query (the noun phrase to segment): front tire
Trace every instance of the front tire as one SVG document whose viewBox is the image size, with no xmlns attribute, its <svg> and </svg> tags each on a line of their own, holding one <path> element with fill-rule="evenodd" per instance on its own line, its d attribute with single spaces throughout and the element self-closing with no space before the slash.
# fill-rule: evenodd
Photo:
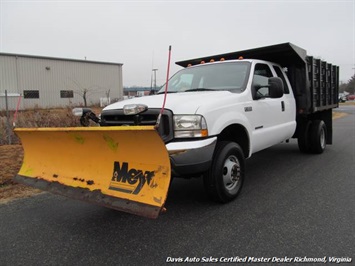
<svg viewBox="0 0 355 266">
<path fill-rule="evenodd" d="M 241 190 L 243 184 L 244 178 L 245 160 L 243 152 L 240 146 L 236 143 L 228 141 L 221 141 L 217 143 L 211 168 L 204 176 L 204 185 L 207 193 L 214 201 L 225 203 L 231 201 L 237 197 Z"/>
</svg>

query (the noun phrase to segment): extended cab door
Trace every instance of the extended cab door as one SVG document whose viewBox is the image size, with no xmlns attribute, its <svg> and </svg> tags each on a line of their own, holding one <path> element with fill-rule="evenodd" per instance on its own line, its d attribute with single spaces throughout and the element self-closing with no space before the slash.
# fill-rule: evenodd
<svg viewBox="0 0 355 266">
<path fill-rule="evenodd" d="M 252 108 L 248 114 L 252 127 L 252 151 L 253 153 L 279 143 L 287 139 L 292 137 L 296 125 L 294 112 L 295 107 L 290 98 L 290 93 L 287 94 L 284 87 L 284 94 L 278 98 L 272 98 L 270 93 L 269 80 L 270 77 L 277 77 L 277 73 L 271 65 L 264 63 L 256 63 L 253 71 L 251 92 L 253 101 L 251 102 Z M 283 77 L 283 82 L 285 82 L 285 77 Z"/>
</svg>

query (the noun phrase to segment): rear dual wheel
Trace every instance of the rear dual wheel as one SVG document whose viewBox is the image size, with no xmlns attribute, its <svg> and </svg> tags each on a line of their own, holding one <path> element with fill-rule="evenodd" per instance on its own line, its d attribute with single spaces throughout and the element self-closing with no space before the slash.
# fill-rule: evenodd
<svg viewBox="0 0 355 266">
<path fill-rule="evenodd" d="M 309 120 L 306 121 L 301 123 L 299 127 L 298 142 L 298 146 L 300 151 L 304 153 L 310 153 L 310 145 L 309 130 L 311 123 L 311 121 L 307 121 Z"/>
<path fill-rule="evenodd" d="M 244 161 L 245 161 L 243 152 L 241 148 L 237 143 L 226 141 L 222 141 L 217 143 L 211 168 L 204 176 L 204 185 L 207 192 L 212 199 L 219 202 L 225 203 L 230 201 L 237 197 L 242 187 L 244 179 Z"/>
<path fill-rule="evenodd" d="M 326 137 L 327 131 L 325 123 L 321 120 L 316 120 L 312 122 L 310 129 L 310 148 L 312 153 L 319 154 L 323 153 L 326 147 Z"/>
<path fill-rule="evenodd" d="M 327 130 L 324 121 L 320 120 L 316 120 L 312 121 L 307 121 L 302 124 L 300 128 L 298 139 L 298 145 L 301 152 L 319 154 L 323 153 L 326 147 L 326 142 Z"/>
</svg>

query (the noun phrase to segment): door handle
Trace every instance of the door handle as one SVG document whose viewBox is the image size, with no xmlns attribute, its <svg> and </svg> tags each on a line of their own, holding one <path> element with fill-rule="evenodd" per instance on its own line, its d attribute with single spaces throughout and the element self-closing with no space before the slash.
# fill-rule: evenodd
<svg viewBox="0 0 355 266">
<path fill-rule="evenodd" d="M 281 107 L 283 113 L 285 110 L 285 105 L 284 101 L 281 101 Z"/>
</svg>

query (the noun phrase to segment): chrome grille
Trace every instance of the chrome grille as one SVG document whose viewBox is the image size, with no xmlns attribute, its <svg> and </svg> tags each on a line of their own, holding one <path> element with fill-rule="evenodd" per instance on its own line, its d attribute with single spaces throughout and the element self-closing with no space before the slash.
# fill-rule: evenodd
<svg viewBox="0 0 355 266">
<path fill-rule="evenodd" d="M 143 126 L 146 125 L 150 125 L 155 126 L 158 116 L 160 112 L 160 109 L 149 109 L 141 114 L 135 115 L 125 115 L 121 109 L 119 110 L 109 110 L 101 112 L 101 119 L 100 126 L 132 126 L 139 125 Z M 169 110 L 165 110 L 163 112 L 158 130 L 159 133 L 165 143 L 173 139 L 173 123 L 172 112 Z"/>
</svg>

